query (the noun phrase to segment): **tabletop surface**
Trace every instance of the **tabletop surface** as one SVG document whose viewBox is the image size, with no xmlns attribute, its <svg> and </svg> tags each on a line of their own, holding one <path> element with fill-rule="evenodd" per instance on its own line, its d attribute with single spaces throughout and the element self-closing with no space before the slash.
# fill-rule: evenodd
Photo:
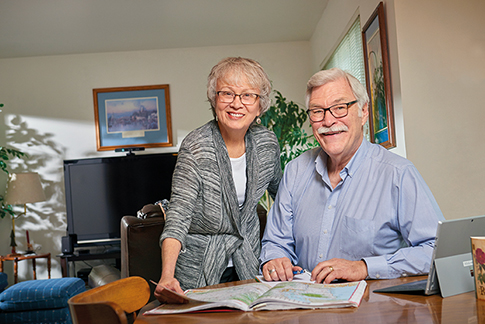
<svg viewBox="0 0 485 324">
<path fill-rule="evenodd" d="M 251 312 L 236 311 L 169 315 L 152 315 L 146 316 L 142 313 L 159 305 L 159 301 L 154 301 L 146 305 L 140 312 L 135 322 L 136 324 L 149 323 L 206 323 L 210 324 L 227 323 L 262 323 L 266 324 L 279 323 L 350 323 L 485 323 L 485 301 L 476 299 L 475 292 L 471 292 L 443 298 L 439 294 L 430 296 L 405 294 L 377 293 L 372 292 L 376 289 L 387 287 L 413 281 L 426 279 L 426 276 L 413 277 L 385 280 L 367 280 L 368 285 L 360 306 L 356 308 L 345 308 L 318 310 L 255 311 Z M 211 287 L 224 287 L 253 282 L 253 280 L 216 285 Z"/>
</svg>

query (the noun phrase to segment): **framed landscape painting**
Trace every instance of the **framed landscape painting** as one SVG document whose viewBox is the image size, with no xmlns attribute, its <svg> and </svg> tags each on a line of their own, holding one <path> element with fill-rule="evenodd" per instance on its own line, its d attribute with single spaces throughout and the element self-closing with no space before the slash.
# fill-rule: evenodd
<svg viewBox="0 0 485 324">
<path fill-rule="evenodd" d="M 370 98 L 369 111 L 369 120 L 371 141 L 387 148 L 396 147 L 395 136 L 393 107 L 388 52 L 387 35 L 383 3 L 381 2 L 364 27 L 362 32 L 365 64 L 367 90 Z"/>
<path fill-rule="evenodd" d="M 173 146 L 172 135 L 169 90 L 169 85 L 159 85 L 93 89 L 97 148 L 98 151 L 106 151 L 120 149 L 151 148 Z"/>
</svg>

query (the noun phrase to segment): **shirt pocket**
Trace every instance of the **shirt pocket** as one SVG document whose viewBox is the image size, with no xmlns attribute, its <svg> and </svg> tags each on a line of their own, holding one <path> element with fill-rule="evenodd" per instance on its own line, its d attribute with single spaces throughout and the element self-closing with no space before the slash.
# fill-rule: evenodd
<svg viewBox="0 0 485 324">
<path fill-rule="evenodd" d="M 358 219 L 346 216 L 344 216 L 340 227 L 337 231 L 339 232 L 339 249 L 342 258 L 353 260 L 359 260 L 364 257 L 370 256 L 374 254 L 375 228 L 374 221 L 366 219 Z"/>
</svg>

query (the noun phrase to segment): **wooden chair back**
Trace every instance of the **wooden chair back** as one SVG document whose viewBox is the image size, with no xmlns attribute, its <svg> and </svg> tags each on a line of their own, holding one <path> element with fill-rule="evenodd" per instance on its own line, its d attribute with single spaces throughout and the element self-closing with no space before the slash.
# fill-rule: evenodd
<svg viewBox="0 0 485 324">
<path fill-rule="evenodd" d="M 74 324 L 127 324 L 129 316 L 133 320 L 136 315 L 135 312 L 147 304 L 150 296 L 150 290 L 147 281 L 140 277 L 134 276 L 114 281 L 102 286 L 94 288 L 70 298 L 68 302 L 72 318 Z"/>
</svg>

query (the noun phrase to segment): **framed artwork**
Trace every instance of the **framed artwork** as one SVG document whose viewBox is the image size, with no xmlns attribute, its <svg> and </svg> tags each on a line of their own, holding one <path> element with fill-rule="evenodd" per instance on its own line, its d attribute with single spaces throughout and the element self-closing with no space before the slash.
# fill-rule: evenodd
<svg viewBox="0 0 485 324">
<path fill-rule="evenodd" d="M 370 98 L 369 111 L 369 121 L 371 142 L 379 144 L 387 148 L 396 147 L 393 108 L 393 103 L 392 99 L 388 48 L 385 15 L 382 1 L 378 6 L 365 25 L 362 31 L 364 53 L 367 90 Z"/>
<path fill-rule="evenodd" d="M 104 151 L 120 149 L 128 149 L 162 147 L 173 146 L 170 108 L 169 85 L 160 85 L 93 89 L 96 133 L 97 151 Z"/>
</svg>

